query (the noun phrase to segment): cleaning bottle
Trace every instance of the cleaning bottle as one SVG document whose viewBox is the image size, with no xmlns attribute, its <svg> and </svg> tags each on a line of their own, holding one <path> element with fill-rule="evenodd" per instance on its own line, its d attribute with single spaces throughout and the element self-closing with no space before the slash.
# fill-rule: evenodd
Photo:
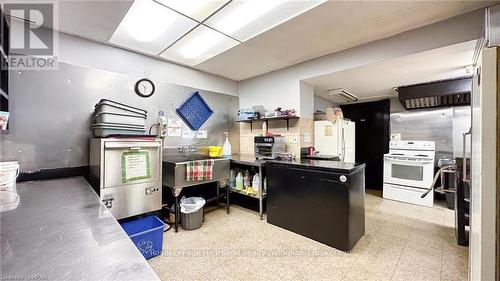
<svg viewBox="0 0 500 281">
<path fill-rule="evenodd" d="M 259 194 L 260 190 L 259 189 L 259 178 L 258 174 L 255 174 L 253 178 L 252 185 L 253 192 L 256 194 Z"/>
<path fill-rule="evenodd" d="M 238 173 L 235 180 L 235 189 L 241 191 L 243 188 L 243 176 L 241 172 L 238 172 Z"/>
<path fill-rule="evenodd" d="M 230 172 L 229 187 L 231 188 L 235 188 L 236 179 L 235 177 L 235 173 L 234 169 L 231 169 Z"/>
<path fill-rule="evenodd" d="M 231 156 L 232 153 L 231 148 L 231 144 L 229 143 L 228 136 L 228 132 L 224 132 L 225 136 L 225 140 L 223 146 L 223 156 Z"/>
<path fill-rule="evenodd" d="M 248 186 L 251 186 L 251 178 L 250 174 L 248 170 L 245 171 L 244 184 L 243 182 L 244 188 L 250 187 Z"/>
</svg>

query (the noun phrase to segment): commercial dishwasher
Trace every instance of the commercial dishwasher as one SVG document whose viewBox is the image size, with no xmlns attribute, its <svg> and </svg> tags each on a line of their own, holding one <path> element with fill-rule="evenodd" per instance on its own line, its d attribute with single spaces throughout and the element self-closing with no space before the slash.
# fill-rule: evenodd
<svg viewBox="0 0 500 281">
<path fill-rule="evenodd" d="M 154 138 L 91 138 L 90 143 L 90 182 L 100 199 L 116 218 L 120 219 L 142 214 L 158 210 L 162 208 L 162 149 L 161 140 Z"/>
</svg>

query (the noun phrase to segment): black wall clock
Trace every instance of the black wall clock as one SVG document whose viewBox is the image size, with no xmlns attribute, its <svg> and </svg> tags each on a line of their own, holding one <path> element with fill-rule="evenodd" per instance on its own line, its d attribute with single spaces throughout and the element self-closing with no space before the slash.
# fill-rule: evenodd
<svg viewBox="0 0 500 281">
<path fill-rule="evenodd" d="M 154 83 L 151 80 L 144 78 L 139 80 L 138 80 L 135 85 L 135 90 L 136 94 L 142 97 L 146 97 L 145 98 L 152 96 L 155 91 L 155 87 Z"/>
</svg>

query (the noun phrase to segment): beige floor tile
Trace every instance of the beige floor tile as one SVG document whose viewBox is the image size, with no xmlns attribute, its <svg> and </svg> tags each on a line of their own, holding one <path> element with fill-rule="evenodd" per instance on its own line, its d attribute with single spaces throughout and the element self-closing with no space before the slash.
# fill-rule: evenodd
<svg viewBox="0 0 500 281">
<path fill-rule="evenodd" d="M 317 258 L 312 261 L 304 270 L 297 275 L 294 279 L 305 280 L 342 280 L 352 265 L 354 261 L 352 259 L 340 257 L 336 258 L 331 256 L 330 258 Z"/>
<path fill-rule="evenodd" d="M 468 270 L 467 272 L 468 261 L 463 257 L 448 253 L 444 253 L 443 256 L 442 269 L 441 280 L 446 281 L 456 281 L 467 280 L 468 276 L 467 277 Z"/>
<path fill-rule="evenodd" d="M 396 269 L 393 276 L 393 280 L 440 280 L 441 273 L 442 249 L 439 249 L 423 245 L 409 244 L 407 243 L 400 258 Z"/>
<path fill-rule="evenodd" d="M 258 213 L 236 206 L 231 206 L 231 213 L 227 214 L 223 208 L 206 211 L 204 224 L 200 229 L 189 231 L 181 229 L 175 234 L 172 229 L 164 234 L 164 254 L 148 261 L 162 280 L 355 280 L 465 280 L 467 276 L 467 262 L 468 248 L 456 245 L 452 222 L 453 212 L 438 204 L 433 208 L 426 208 L 380 198 L 369 193 L 365 198 L 365 234 L 349 253 L 343 252 L 313 240 L 275 226 L 259 219 Z"/>
<path fill-rule="evenodd" d="M 373 281 L 386 281 L 391 280 L 392 271 L 388 270 L 378 270 L 370 268 L 357 268 L 353 267 L 345 276 L 342 280 L 347 281 L 362 281 L 366 280 Z"/>
</svg>

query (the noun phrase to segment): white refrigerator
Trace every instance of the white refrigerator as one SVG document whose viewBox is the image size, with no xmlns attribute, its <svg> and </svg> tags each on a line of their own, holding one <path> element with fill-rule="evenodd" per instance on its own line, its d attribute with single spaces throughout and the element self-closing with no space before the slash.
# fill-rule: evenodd
<svg viewBox="0 0 500 281">
<path fill-rule="evenodd" d="M 314 145 L 315 149 L 320 155 L 337 156 L 339 157 L 340 161 L 355 163 L 355 122 L 345 119 L 339 119 L 335 122 L 327 121 L 328 120 L 316 121 L 314 123 Z"/>
</svg>

